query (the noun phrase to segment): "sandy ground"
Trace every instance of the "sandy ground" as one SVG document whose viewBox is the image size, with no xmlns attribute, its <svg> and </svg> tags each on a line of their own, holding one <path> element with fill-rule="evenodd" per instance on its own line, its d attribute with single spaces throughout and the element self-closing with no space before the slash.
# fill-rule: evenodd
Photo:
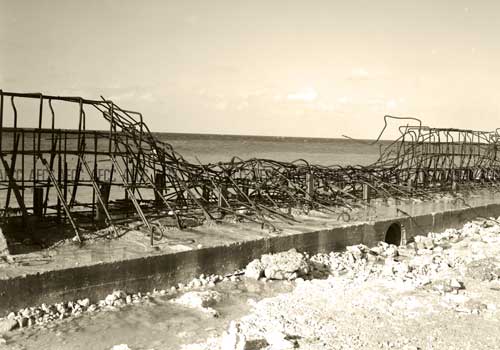
<svg viewBox="0 0 500 350">
<path fill-rule="evenodd" d="M 206 343 L 185 345 L 183 349 L 285 349 L 289 348 L 314 349 L 500 349 L 500 225 L 497 221 L 483 220 L 466 224 L 462 230 L 448 230 L 441 234 L 430 234 L 429 238 L 419 237 L 416 242 L 398 249 L 398 253 L 394 253 L 393 247 L 379 246 L 370 252 L 364 247 L 350 249 L 347 253 L 316 256 L 309 260 L 316 262 L 315 272 L 326 272 L 322 278 L 297 278 L 294 291 L 256 302 L 248 300 L 253 305 L 252 312 L 231 325 L 229 331 L 216 338 L 207 339 Z"/>
</svg>

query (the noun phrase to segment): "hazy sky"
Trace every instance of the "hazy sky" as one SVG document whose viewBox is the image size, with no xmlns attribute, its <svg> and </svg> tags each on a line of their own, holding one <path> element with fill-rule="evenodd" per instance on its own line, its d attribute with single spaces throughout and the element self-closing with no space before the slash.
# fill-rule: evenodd
<svg viewBox="0 0 500 350">
<path fill-rule="evenodd" d="M 335 137 L 345 134 L 355 137 L 374 138 L 381 128 L 383 114 L 420 117 L 428 125 L 490 130 L 500 126 L 500 1 L 433 0 L 293 1 L 258 0 L 134 1 L 0 0 L 0 88 L 7 90 L 76 95 L 93 98 L 103 95 L 126 108 L 142 111 L 152 130 L 172 132 L 215 133 Z"/>
</svg>

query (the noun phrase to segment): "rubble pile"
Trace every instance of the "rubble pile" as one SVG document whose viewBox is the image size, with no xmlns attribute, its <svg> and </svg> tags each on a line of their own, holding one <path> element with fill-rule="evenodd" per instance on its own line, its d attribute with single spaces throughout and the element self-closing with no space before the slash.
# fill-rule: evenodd
<svg viewBox="0 0 500 350">
<path fill-rule="evenodd" d="M 306 253 L 300 253 L 293 249 L 289 251 L 271 255 L 265 255 L 260 259 L 256 259 L 247 265 L 244 275 L 249 278 L 260 279 L 293 280 L 299 278 L 307 279 L 316 278 L 325 278 L 330 275 L 337 276 L 347 274 L 353 276 L 363 273 L 376 274 L 413 282 L 416 286 L 426 285 L 434 276 L 460 266 L 466 266 L 469 275 L 481 280 L 489 280 L 498 279 L 500 275 L 500 267 L 494 259 L 484 259 L 476 261 L 475 259 L 482 256 L 477 254 L 468 260 L 446 251 L 454 244 L 468 238 L 472 241 L 493 242 L 499 240 L 500 226 L 491 219 L 480 221 L 475 221 L 465 224 L 462 229 L 448 229 L 439 233 L 430 233 L 426 236 L 419 235 L 414 237 L 412 242 L 398 247 L 381 241 L 374 247 L 368 247 L 363 244 L 348 246 L 344 252 L 321 253 L 311 256 Z"/>
<path fill-rule="evenodd" d="M 213 275 L 215 274 L 209 275 L 202 274 L 197 278 L 193 278 L 190 282 L 186 284 L 180 283 L 176 287 L 172 287 L 171 290 L 174 291 L 177 289 L 180 290 L 188 290 L 201 288 L 206 287 L 210 288 L 215 286 L 216 283 L 223 281 L 227 281 L 231 279 L 230 277 L 225 277 L 218 275 Z"/>
<path fill-rule="evenodd" d="M 264 255 L 259 259 L 254 260 L 248 264 L 245 270 L 245 276 L 251 278 L 258 279 L 262 277 L 274 280 L 293 280 L 299 277 L 305 276 L 309 274 L 311 270 L 311 267 L 307 258 L 307 255 L 297 252 L 294 248 L 288 251 L 275 254 L 268 254 Z"/>
<path fill-rule="evenodd" d="M 297 284 L 292 297 L 283 295 L 253 303 L 254 313 L 242 318 L 238 327 L 238 338 L 247 341 L 267 341 L 267 334 L 280 331 L 281 339 L 288 340 L 285 348 L 308 347 L 311 342 L 320 349 L 326 344 L 351 344 L 353 348 L 364 348 L 366 344 L 356 336 L 342 339 L 342 334 L 336 333 L 340 323 L 332 321 L 334 306 L 336 297 L 345 296 L 346 291 L 362 284 L 399 289 L 404 293 L 416 293 L 409 295 L 403 294 L 396 300 L 388 298 L 383 293 L 370 291 L 370 287 L 359 296 L 353 298 L 352 304 L 356 311 L 347 311 L 348 315 L 358 311 L 362 304 L 370 311 L 361 318 L 373 317 L 372 323 L 377 319 L 376 312 L 405 317 L 421 317 L 426 314 L 432 315 L 442 310 L 449 310 L 458 315 L 479 315 L 492 320 L 496 318 L 497 303 L 480 299 L 474 285 L 465 286 L 473 280 L 491 282 L 489 289 L 500 290 L 500 260 L 487 250 L 491 243 L 500 242 L 500 225 L 494 218 L 469 222 L 460 229 L 448 229 L 443 232 L 414 237 L 409 244 L 398 246 L 380 242 L 374 247 L 359 245 L 347 247 L 344 252 L 321 253 L 311 256 L 293 251 L 280 254 L 278 259 L 257 259 L 250 263 L 245 271 L 247 277 L 268 280 L 265 271 L 269 263 L 277 261 L 282 265 L 286 265 L 283 259 L 300 257 L 301 266 L 309 266 L 300 276 L 293 276 Z M 406 339 L 401 348 L 416 349 L 422 348 L 412 344 L 416 340 Z M 381 347 L 394 348 L 397 341 L 391 341 Z M 210 346 L 198 349 L 215 349 L 213 338 Z M 366 331 L 365 327 L 356 331 L 359 335 Z M 276 349 L 269 345 L 260 349 Z M 299 343 L 290 341 L 295 337 L 299 339 Z M 230 346 L 223 350 L 238 349 Z"/>
<path fill-rule="evenodd" d="M 77 317 L 85 313 L 90 313 L 102 310 L 109 310 L 119 308 L 129 304 L 143 303 L 152 297 L 166 294 L 165 290 L 149 292 L 145 294 L 140 293 L 134 294 L 128 294 L 119 290 L 108 295 L 103 299 L 94 304 L 90 302 L 89 298 L 86 298 L 74 301 L 62 302 L 48 305 L 44 303 L 40 306 L 20 309 L 19 311 L 9 313 L 7 317 L 0 320 L 0 334 L 4 333 L 17 328 L 30 327 L 36 325 L 42 325 L 55 320 L 60 320 L 71 317 Z"/>
</svg>

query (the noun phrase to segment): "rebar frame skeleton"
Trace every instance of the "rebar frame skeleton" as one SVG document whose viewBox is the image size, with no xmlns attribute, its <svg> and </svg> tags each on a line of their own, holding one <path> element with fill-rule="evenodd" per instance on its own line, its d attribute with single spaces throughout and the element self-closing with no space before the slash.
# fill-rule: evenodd
<svg viewBox="0 0 500 350">
<path fill-rule="evenodd" d="M 63 97 L 38 94 L 5 92 L 0 90 L 0 159 L 6 176 L 0 180 L 0 193 L 4 193 L 3 218 L 20 217 L 26 220 L 30 215 L 71 225 L 76 239 L 82 240 L 81 231 L 105 226 L 117 235 L 116 224 L 140 219 L 153 244 L 156 231 L 162 233 L 164 226 L 175 226 L 182 229 L 194 222 L 215 221 L 229 214 L 239 220 L 255 222 L 274 230 L 278 221 L 293 224 L 296 220 L 291 213 L 292 208 L 332 211 L 340 208 L 346 210 L 366 205 L 370 198 L 428 196 L 431 192 L 455 190 L 459 186 L 474 186 L 495 185 L 500 177 L 500 166 L 498 158 L 498 130 L 492 132 L 424 127 L 418 119 L 385 116 L 385 129 L 389 118 L 401 119 L 413 124 L 400 127 L 400 137 L 381 151 L 379 160 L 370 166 L 329 166 L 313 165 L 304 160 L 285 162 L 257 158 L 244 160 L 234 157 L 229 163 L 205 164 L 188 162 L 167 143 L 160 140 L 150 132 L 140 113 L 122 109 L 110 100 L 90 100 L 77 97 Z M 78 105 L 78 129 L 68 130 L 55 128 L 56 111 L 53 106 L 54 101 Z M 39 100 L 37 128 L 18 128 L 17 102 L 23 99 Z M 107 131 L 86 130 L 86 111 L 95 109 L 110 125 Z M 44 109 L 50 110 L 50 127 L 44 127 Z M 37 169 L 43 169 L 48 176 L 42 179 L 35 177 Z M 105 168 L 110 178 L 99 178 L 100 170 Z M 12 116 L 12 126 L 5 126 L 7 115 Z M 29 190 L 33 191 L 33 202 L 28 199 Z M 121 198 L 110 199 L 118 192 L 122 194 Z M 85 188 L 89 191 L 86 196 L 80 194 Z"/>
</svg>

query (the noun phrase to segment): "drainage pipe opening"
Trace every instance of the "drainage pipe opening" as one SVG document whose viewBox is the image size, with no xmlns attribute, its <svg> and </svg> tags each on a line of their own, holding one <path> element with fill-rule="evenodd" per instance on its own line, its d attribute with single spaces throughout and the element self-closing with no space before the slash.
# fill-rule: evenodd
<svg viewBox="0 0 500 350">
<path fill-rule="evenodd" d="M 389 227 L 386 232 L 385 238 L 385 242 L 389 244 L 392 244 L 398 246 L 401 244 L 401 225 L 398 223 L 394 223 L 389 226 Z"/>
</svg>

